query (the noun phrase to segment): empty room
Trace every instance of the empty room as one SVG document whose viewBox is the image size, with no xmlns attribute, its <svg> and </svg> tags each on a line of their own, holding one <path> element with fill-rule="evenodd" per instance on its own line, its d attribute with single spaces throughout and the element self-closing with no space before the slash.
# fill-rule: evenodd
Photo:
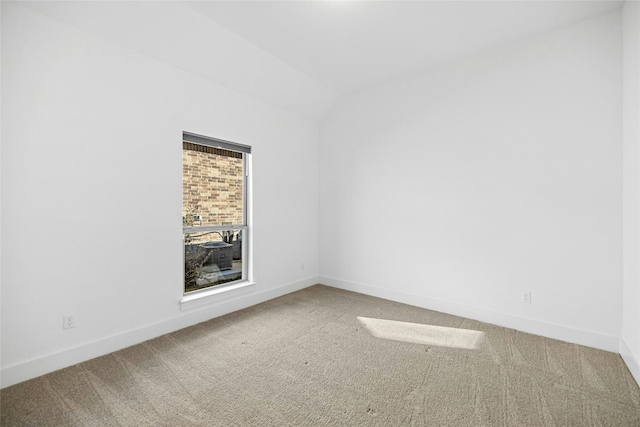
<svg viewBox="0 0 640 427">
<path fill-rule="evenodd" d="M 10 426 L 360 426 L 640 426 L 640 1 L 271 1 L 1 1 L 0 262 L 0 424 Z"/>
</svg>

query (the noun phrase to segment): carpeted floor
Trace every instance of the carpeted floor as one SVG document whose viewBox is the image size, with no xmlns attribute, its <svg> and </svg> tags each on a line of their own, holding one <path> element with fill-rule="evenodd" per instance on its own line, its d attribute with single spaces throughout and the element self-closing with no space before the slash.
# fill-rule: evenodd
<svg viewBox="0 0 640 427">
<path fill-rule="evenodd" d="M 617 354 L 535 336 L 474 321 L 323 286 L 315 286 L 260 305 L 188 328 L 0 391 L 1 426 L 412 426 L 640 426 L 640 389 Z"/>
</svg>

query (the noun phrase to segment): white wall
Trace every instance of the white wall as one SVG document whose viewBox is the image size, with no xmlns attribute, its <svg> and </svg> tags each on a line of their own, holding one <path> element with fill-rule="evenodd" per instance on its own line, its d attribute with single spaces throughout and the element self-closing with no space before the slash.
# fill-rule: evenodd
<svg viewBox="0 0 640 427">
<path fill-rule="evenodd" d="M 626 1 L 623 10 L 623 136 L 623 298 L 623 315 L 620 353 L 638 382 L 640 383 L 640 217 L 640 47 L 640 3 L 636 1 Z"/>
<path fill-rule="evenodd" d="M 1 333 L 2 387 L 318 282 L 318 124 L 193 75 L 138 52 L 73 27 L 38 12 L 38 5 L 24 6 L 2 2 L 2 266 Z M 180 311 L 182 292 L 181 177 L 181 138 L 183 130 L 252 145 L 255 223 L 254 270 L 257 286 L 252 294 L 190 311 Z M 62 315 L 70 312 L 76 316 L 77 328 L 62 330 Z"/>
<path fill-rule="evenodd" d="M 353 95 L 331 111 L 321 130 L 321 278 L 324 283 L 596 347 L 617 350 L 621 323 L 622 280 L 621 173 L 621 15 L 616 11 Z M 520 301 L 522 290 L 532 291 L 532 305 Z"/>
<path fill-rule="evenodd" d="M 195 10 L 193 4 L 171 1 L 113 2 L 52 2 L 23 2 L 22 6 L 139 52 L 192 74 L 253 98 L 298 114 L 315 121 L 319 120 L 339 97 L 339 94 L 232 32 Z"/>
</svg>

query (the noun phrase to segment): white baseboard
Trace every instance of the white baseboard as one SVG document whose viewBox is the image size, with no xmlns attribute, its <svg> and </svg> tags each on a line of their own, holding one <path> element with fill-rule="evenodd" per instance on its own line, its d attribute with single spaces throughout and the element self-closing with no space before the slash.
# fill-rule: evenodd
<svg viewBox="0 0 640 427">
<path fill-rule="evenodd" d="M 596 348 L 618 353 L 620 342 L 619 337 L 610 336 L 557 324 L 550 323 L 492 311 L 442 300 L 419 296 L 389 289 L 385 289 L 363 284 L 325 276 L 320 276 L 320 283 L 329 286 L 385 299 L 432 310 L 476 320 L 541 336 Z"/>
<path fill-rule="evenodd" d="M 186 312 L 180 316 L 91 342 L 72 348 L 4 367 L 0 371 L 0 388 L 6 387 L 149 340 L 235 311 L 240 310 L 319 283 L 329 286 L 472 319 L 525 332 L 605 350 L 620 353 L 636 381 L 640 384 L 640 364 L 637 357 L 632 353 L 624 341 L 619 338 L 568 327 L 463 305 L 447 301 L 423 297 L 329 277 L 323 276 L 310 278 L 269 289 L 260 291 L 258 286 L 257 291 Z"/>
<path fill-rule="evenodd" d="M 640 361 L 638 358 L 631 350 L 624 339 L 625 338 L 621 338 L 619 352 L 623 360 L 637 383 L 640 384 Z"/>
<path fill-rule="evenodd" d="M 185 312 L 180 316 L 104 338 L 65 350 L 4 367 L 0 371 L 0 388 L 6 387 L 119 350 L 211 319 L 267 301 L 278 297 L 319 283 L 319 277 L 311 277 L 303 280 L 260 291 L 259 285 L 254 292 Z"/>
</svg>

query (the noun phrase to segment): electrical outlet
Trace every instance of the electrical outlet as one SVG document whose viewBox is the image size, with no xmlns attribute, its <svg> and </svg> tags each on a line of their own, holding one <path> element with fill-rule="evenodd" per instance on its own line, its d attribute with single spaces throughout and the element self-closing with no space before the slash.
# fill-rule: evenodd
<svg viewBox="0 0 640 427">
<path fill-rule="evenodd" d="M 529 291 L 523 291 L 522 294 L 522 299 L 521 299 L 523 303 L 529 303 L 529 305 L 532 301 L 531 292 Z"/>
<path fill-rule="evenodd" d="M 68 314 L 63 316 L 63 329 L 67 329 L 74 328 L 75 326 L 75 316 L 72 314 Z"/>
</svg>

